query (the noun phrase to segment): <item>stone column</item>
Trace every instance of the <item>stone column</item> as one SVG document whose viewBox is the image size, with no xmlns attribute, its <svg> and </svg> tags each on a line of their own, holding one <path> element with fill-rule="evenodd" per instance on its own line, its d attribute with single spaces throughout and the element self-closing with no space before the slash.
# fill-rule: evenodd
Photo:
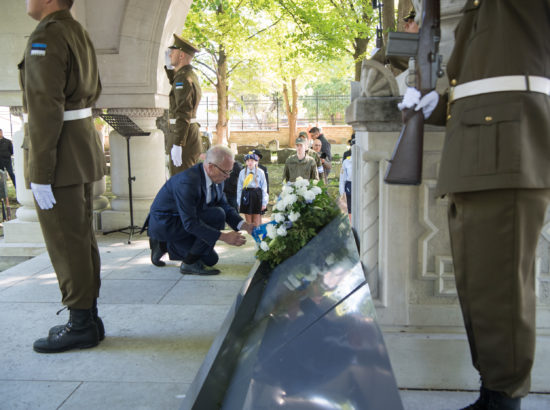
<svg viewBox="0 0 550 410">
<path fill-rule="evenodd" d="M 129 138 L 130 152 L 131 176 L 136 178 L 132 183 L 132 200 L 134 225 L 142 226 L 149 211 L 150 206 L 155 196 L 166 180 L 165 171 L 164 135 L 162 131 L 156 128 L 156 119 L 163 115 L 163 109 L 108 109 L 109 113 L 126 115 L 130 118 L 143 130 L 151 134 L 147 136 L 133 136 Z M 121 229 L 130 226 L 130 214 L 127 151 L 127 138 L 114 130 L 109 134 L 111 166 L 111 183 L 112 193 L 116 196 L 111 202 L 111 209 L 101 212 L 101 228 L 103 232 Z"/>
</svg>

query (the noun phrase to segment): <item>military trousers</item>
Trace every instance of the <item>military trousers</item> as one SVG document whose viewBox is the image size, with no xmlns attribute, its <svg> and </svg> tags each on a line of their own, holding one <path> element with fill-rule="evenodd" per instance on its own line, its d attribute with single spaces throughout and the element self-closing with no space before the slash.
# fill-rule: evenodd
<svg viewBox="0 0 550 410">
<path fill-rule="evenodd" d="M 202 149 L 202 147 L 199 129 L 199 124 L 195 123 L 190 125 L 188 131 L 188 135 L 186 141 L 185 146 L 182 147 L 182 165 L 178 167 L 174 166 L 173 162 L 170 158 L 170 176 L 173 176 L 178 173 L 190 168 L 198 162 Z M 170 149 L 172 146 L 170 144 Z"/>
<path fill-rule="evenodd" d="M 534 266 L 537 244 L 550 198 L 550 189 L 500 189 L 485 191 L 449 194 L 448 216 L 456 284 L 474 367 L 479 371 L 483 386 L 491 390 L 502 392 L 511 397 L 522 397 L 528 394 L 530 387 L 530 375 L 534 357 L 536 333 L 535 315 L 536 311 L 535 278 Z"/>
<path fill-rule="evenodd" d="M 62 296 L 62 304 L 74 309 L 87 309 L 92 307 L 94 299 L 99 298 L 100 280 L 100 256 L 92 224 L 92 208 L 93 200 L 92 183 L 52 188 L 56 203 L 52 209 L 42 210 L 37 206 L 37 212 L 48 252 L 57 277 Z"/>
</svg>

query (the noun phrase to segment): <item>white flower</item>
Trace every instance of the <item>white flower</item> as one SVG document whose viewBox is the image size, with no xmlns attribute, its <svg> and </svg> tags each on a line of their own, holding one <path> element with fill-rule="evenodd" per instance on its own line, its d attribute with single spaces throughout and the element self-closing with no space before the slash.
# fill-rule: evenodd
<svg viewBox="0 0 550 410">
<path fill-rule="evenodd" d="M 314 186 L 309 190 L 312 192 L 316 195 L 318 195 L 322 193 L 322 189 L 316 186 Z"/>
<path fill-rule="evenodd" d="M 311 183 L 316 186 L 319 182 L 319 180 L 311 180 Z"/>
<path fill-rule="evenodd" d="M 269 246 L 266 241 L 261 241 L 260 246 L 260 247 L 262 250 L 267 252 L 269 250 Z"/>
<path fill-rule="evenodd" d="M 295 182 L 295 185 L 297 189 L 301 188 L 302 187 L 308 187 L 309 185 L 309 181 L 300 177 L 298 177 Z"/>
<path fill-rule="evenodd" d="M 277 211 L 284 211 L 286 209 L 286 205 L 283 199 L 280 199 L 274 206 Z"/>
<path fill-rule="evenodd" d="M 299 187 L 296 191 L 297 194 L 303 197 L 304 197 L 304 196 L 307 191 L 307 187 Z"/>
<path fill-rule="evenodd" d="M 285 227 L 286 226 L 281 226 L 276 230 L 278 231 L 276 231 L 279 236 L 285 236 L 287 235 L 287 231 Z"/>
<path fill-rule="evenodd" d="M 289 220 L 293 222 L 297 221 L 299 219 L 300 215 L 300 213 L 298 212 L 291 212 L 288 216 Z"/>
<path fill-rule="evenodd" d="M 277 223 L 281 223 L 285 221 L 285 218 L 284 214 L 280 213 L 274 213 L 274 218 Z"/>
<path fill-rule="evenodd" d="M 297 200 L 298 199 L 296 194 L 288 194 L 283 200 L 284 206 L 285 208 L 290 206 L 294 204 Z"/>
<path fill-rule="evenodd" d="M 304 195 L 304 199 L 307 201 L 312 201 L 314 200 L 316 195 L 310 190 L 311 191 L 307 191 Z"/>
<path fill-rule="evenodd" d="M 272 224 L 268 224 L 266 228 L 267 236 L 272 239 L 275 239 L 277 236 L 277 230 L 276 226 Z"/>
<path fill-rule="evenodd" d="M 281 196 L 282 197 L 283 197 L 293 192 L 294 188 L 290 185 L 285 185 L 282 187 Z"/>
</svg>

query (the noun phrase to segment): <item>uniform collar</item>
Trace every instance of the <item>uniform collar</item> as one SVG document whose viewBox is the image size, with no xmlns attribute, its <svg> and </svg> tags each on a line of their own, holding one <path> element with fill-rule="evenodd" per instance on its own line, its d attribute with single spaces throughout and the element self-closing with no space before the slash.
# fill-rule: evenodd
<svg viewBox="0 0 550 410">
<path fill-rule="evenodd" d="M 46 16 L 40 21 L 39 25 L 46 24 L 51 21 L 56 20 L 73 19 L 72 15 L 68 9 L 64 9 L 53 12 Z"/>
</svg>

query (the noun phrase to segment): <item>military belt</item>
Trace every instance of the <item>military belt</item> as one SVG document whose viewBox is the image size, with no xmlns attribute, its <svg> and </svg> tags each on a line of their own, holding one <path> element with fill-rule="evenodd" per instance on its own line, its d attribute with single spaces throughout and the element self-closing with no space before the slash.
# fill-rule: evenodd
<svg viewBox="0 0 550 410">
<path fill-rule="evenodd" d="M 85 108 L 83 109 L 64 111 L 63 118 L 64 121 L 70 121 L 87 118 L 92 116 L 92 109 L 90 108 Z M 23 121 L 24 123 L 28 123 L 28 115 L 27 113 L 23 113 Z"/>
<path fill-rule="evenodd" d="M 476 80 L 455 86 L 451 88 L 449 98 L 450 103 L 462 98 L 484 94 L 499 92 L 520 91 L 535 92 L 550 95 L 550 79 L 545 77 L 534 76 L 511 75 L 513 76 L 502 76 Z"/>
<path fill-rule="evenodd" d="M 169 119 L 169 124 L 173 125 L 176 124 L 176 119 Z M 197 123 L 198 123 L 197 119 L 196 118 L 192 118 L 190 121 L 190 124 Z"/>
</svg>

